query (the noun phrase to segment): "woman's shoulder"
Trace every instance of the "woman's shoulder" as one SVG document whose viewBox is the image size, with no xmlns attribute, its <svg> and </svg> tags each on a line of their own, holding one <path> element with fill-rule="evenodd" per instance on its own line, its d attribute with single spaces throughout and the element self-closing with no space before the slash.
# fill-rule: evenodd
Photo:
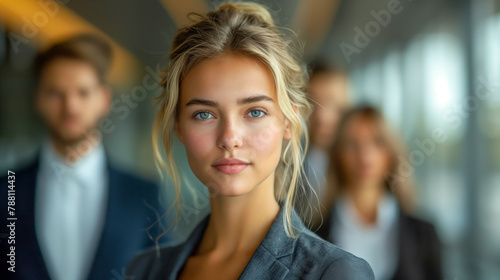
<svg viewBox="0 0 500 280">
<path fill-rule="evenodd" d="M 400 221 L 400 231 L 404 238 L 414 240 L 420 244 L 425 243 L 434 243 L 439 244 L 439 238 L 437 234 L 436 230 L 433 224 L 421 219 L 408 214 L 401 214 Z"/>
<path fill-rule="evenodd" d="M 311 279 L 329 279 L 333 278 L 340 279 L 374 279 L 373 271 L 366 261 L 349 253 L 330 243 L 322 239 L 318 235 L 307 229 L 303 229 L 296 239 L 292 267 L 303 267 L 303 272 L 312 276 Z"/>
<path fill-rule="evenodd" d="M 168 275 L 174 275 L 182 266 L 185 261 L 200 239 L 208 222 L 208 217 L 204 217 L 191 233 L 186 240 L 180 243 L 172 244 L 166 244 L 161 246 L 157 246 L 147 249 L 135 256 L 133 260 L 129 264 L 127 268 L 126 275 L 136 280 L 149 279 L 164 279 Z"/>
<path fill-rule="evenodd" d="M 433 227 L 432 223 L 428 222 L 413 215 L 402 212 L 400 215 L 401 222 L 403 226 L 409 227 L 413 229 L 418 229 L 426 231 L 433 230 L 434 230 L 434 225 Z"/>
</svg>

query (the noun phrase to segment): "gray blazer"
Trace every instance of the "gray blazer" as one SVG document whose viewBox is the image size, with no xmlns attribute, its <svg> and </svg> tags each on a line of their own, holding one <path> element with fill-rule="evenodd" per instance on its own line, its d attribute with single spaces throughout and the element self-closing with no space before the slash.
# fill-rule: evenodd
<svg viewBox="0 0 500 280">
<path fill-rule="evenodd" d="M 239 279 L 275 280 L 282 279 L 338 279 L 347 280 L 351 279 L 362 280 L 374 279 L 373 272 L 367 262 L 351 254 L 320 238 L 304 226 L 297 214 L 293 212 L 292 223 L 296 230 L 298 236 L 294 239 L 286 235 L 283 220 L 284 211 L 281 210 L 266 236 L 253 255 L 241 275 Z M 183 266 L 200 241 L 207 225 L 209 216 L 198 225 L 188 239 L 181 245 L 162 247 L 158 250 L 152 248 L 136 256 L 128 266 L 125 279 L 144 280 L 177 279 Z"/>
</svg>

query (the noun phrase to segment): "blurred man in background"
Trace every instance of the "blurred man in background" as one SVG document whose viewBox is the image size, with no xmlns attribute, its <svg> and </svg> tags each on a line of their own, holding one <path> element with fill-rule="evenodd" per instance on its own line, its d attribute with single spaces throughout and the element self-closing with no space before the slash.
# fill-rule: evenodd
<svg viewBox="0 0 500 280">
<path fill-rule="evenodd" d="M 81 35 L 55 45 L 37 57 L 35 68 L 36 81 L 35 106 L 47 129 L 47 136 L 35 161 L 25 169 L 15 171 L 16 193 L 16 235 L 15 260 L 17 265 L 15 274 L 3 267 L 0 279 L 52 279 L 56 280 L 109 279 L 116 273 L 120 273 L 135 254 L 142 249 L 154 244 L 147 230 L 158 218 L 158 188 L 152 183 L 113 168 L 109 162 L 102 144 L 102 138 L 112 124 L 110 119 L 104 118 L 110 112 L 112 96 L 110 88 L 106 83 L 105 77 L 111 61 L 111 48 L 106 41 L 91 35 Z M 2 252 L 9 252 L 7 242 L 1 242 Z M 2 191 L 2 205 L 7 205 L 6 191 Z"/>
<path fill-rule="evenodd" d="M 320 199 L 324 193 L 326 185 L 326 174 L 329 163 L 328 160 L 328 152 L 332 144 L 338 120 L 349 104 L 348 91 L 348 78 L 345 72 L 333 65 L 325 63 L 318 59 L 310 64 L 311 70 L 309 84 L 307 91 L 314 109 L 309 120 L 309 130 L 310 144 L 305 161 L 305 169 L 307 180 L 316 193 L 307 194 L 308 200 L 308 204 L 316 207 L 318 200 L 317 195 Z M 316 219 L 322 220 L 318 212 L 313 209 L 312 214 Z M 302 212 L 310 207 L 306 204 L 300 207 Z M 317 223 L 322 221 L 314 221 L 313 224 Z"/>
</svg>

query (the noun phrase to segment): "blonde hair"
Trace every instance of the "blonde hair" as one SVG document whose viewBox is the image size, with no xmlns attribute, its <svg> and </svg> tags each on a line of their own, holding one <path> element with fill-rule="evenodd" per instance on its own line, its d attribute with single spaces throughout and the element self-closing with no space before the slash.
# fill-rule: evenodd
<svg viewBox="0 0 500 280">
<path fill-rule="evenodd" d="M 174 37 L 172 49 L 169 55 L 169 63 L 166 70 L 166 74 L 161 83 L 164 92 L 156 99 L 158 110 L 153 131 L 153 144 L 157 165 L 167 172 L 172 179 L 175 191 L 176 218 L 181 206 L 180 178 L 172 154 L 172 142 L 177 119 L 180 88 L 182 80 L 192 67 L 204 60 L 231 53 L 241 54 L 257 59 L 269 69 L 273 76 L 276 88 L 278 103 L 285 117 L 289 120 L 292 137 L 284 146 L 280 163 L 276 171 L 275 198 L 282 206 L 285 212 L 284 223 L 287 234 L 295 238 L 292 228 L 291 220 L 295 198 L 298 188 L 305 187 L 298 183 L 303 176 L 302 165 L 305 153 L 300 140 L 305 136 L 305 148 L 307 145 L 306 120 L 310 113 L 311 107 L 304 92 L 305 82 L 304 72 L 292 53 L 291 42 L 284 39 L 284 34 L 276 27 L 268 10 L 259 4 L 239 2 L 222 4 L 217 10 L 208 12 L 204 15 L 189 14 L 194 21 L 191 25 L 179 29 Z M 166 163 L 163 158 L 159 146 L 158 139 L 160 135 L 166 152 Z"/>
</svg>

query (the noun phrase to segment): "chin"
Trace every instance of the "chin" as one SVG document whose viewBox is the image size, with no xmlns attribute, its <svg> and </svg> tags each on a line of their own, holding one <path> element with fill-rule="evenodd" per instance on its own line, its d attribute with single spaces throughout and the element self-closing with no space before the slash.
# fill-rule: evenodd
<svg viewBox="0 0 500 280">
<path fill-rule="evenodd" d="M 80 133 L 61 133 L 59 139 L 61 139 L 64 143 L 73 144 L 83 141 L 85 141 L 85 135 L 84 135 Z"/>
<path fill-rule="evenodd" d="M 56 136 L 59 141 L 61 144 L 66 146 L 66 149 L 69 149 L 74 152 L 79 152 L 77 153 L 83 154 L 89 151 L 93 148 L 96 143 L 89 138 L 84 134 L 80 133 L 69 133 L 65 132 L 67 133 L 60 133 Z"/>
<path fill-rule="evenodd" d="M 250 192 L 253 188 L 252 186 L 248 185 L 248 183 L 238 182 L 232 182 L 216 183 L 212 182 L 212 183 L 205 184 L 207 187 L 211 189 L 211 193 L 225 197 L 235 197 L 244 195 Z"/>
</svg>

